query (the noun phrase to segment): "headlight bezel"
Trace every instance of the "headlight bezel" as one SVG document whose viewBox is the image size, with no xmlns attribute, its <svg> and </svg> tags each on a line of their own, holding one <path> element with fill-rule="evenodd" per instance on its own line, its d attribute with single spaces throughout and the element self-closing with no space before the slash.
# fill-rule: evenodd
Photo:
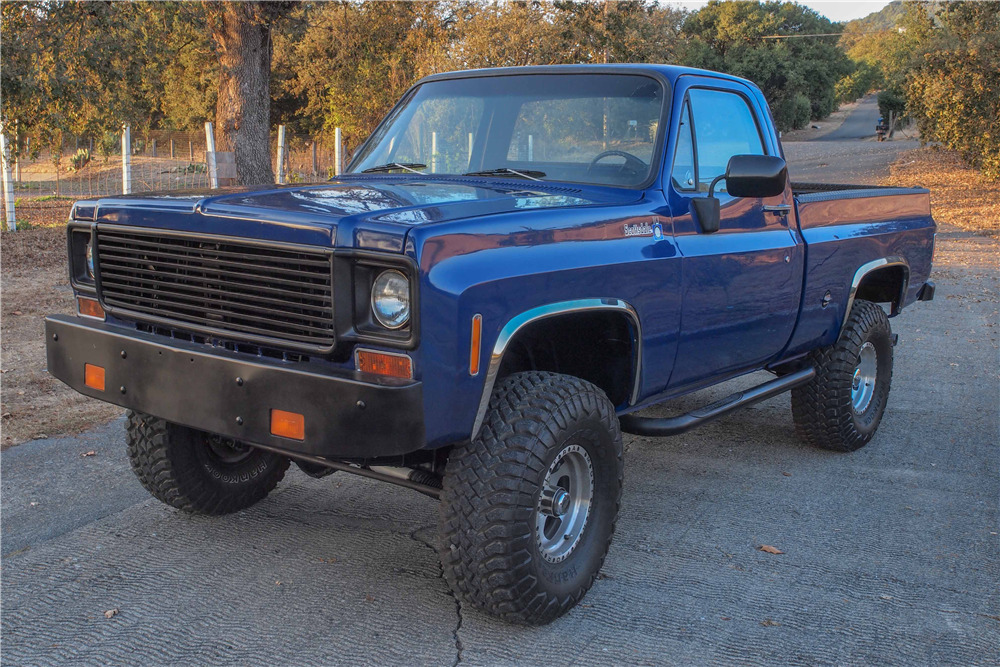
<svg viewBox="0 0 1000 667">
<path fill-rule="evenodd" d="M 92 295 L 96 295 L 96 264 L 93 270 L 89 270 L 88 266 L 87 247 L 91 248 L 91 252 L 93 256 L 95 240 L 94 227 L 92 223 L 77 223 L 71 222 L 68 226 L 67 232 L 68 238 L 68 266 L 71 285 L 77 292 Z"/>
<path fill-rule="evenodd" d="M 335 289 L 338 295 L 334 301 L 343 304 L 348 301 L 352 305 L 345 309 L 338 309 L 338 317 L 345 316 L 350 319 L 339 340 L 353 344 L 366 343 L 408 350 L 414 349 L 418 346 L 420 311 L 418 268 L 416 262 L 406 255 L 394 255 L 382 252 L 363 250 L 353 250 L 341 254 L 346 261 L 343 265 L 351 267 L 347 273 L 339 273 L 340 278 L 335 277 Z M 382 273 L 391 269 L 403 275 L 409 286 L 410 306 L 409 319 L 395 329 L 387 328 L 375 316 L 372 300 L 372 293 L 375 281 Z"/>
</svg>

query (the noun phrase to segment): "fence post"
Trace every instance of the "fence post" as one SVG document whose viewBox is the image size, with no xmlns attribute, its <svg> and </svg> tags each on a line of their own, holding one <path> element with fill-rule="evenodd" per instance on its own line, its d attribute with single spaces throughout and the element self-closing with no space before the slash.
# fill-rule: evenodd
<svg viewBox="0 0 1000 667">
<path fill-rule="evenodd" d="M 157 141 L 155 138 L 151 140 L 151 157 L 157 158 Z"/>
<path fill-rule="evenodd" d="M 278 126 L 277 166 L 276 167 L 276 184 L 284 184 L 285 180 L 285 162 L 286 140 L 286 126 L 283 124 Z"/>
<path fill-rule="evenodd" d="M 313 178 L 316 178 L 318 174 L 317 143 L 314 138 L 312 142 L 312 174 Z"/>
<path fill-rule="evenodd" d="M 172 139 L 169 140 L 170 158 L 172 159 L 176 158 L 175 157 L 175 141 Z"/>
<path fill-rule="evenodd" d="M 341 175 L 342 171 L 342 135 L 341 128 L 337 127 L 335 129 L 335 163 L 334 167 L 335 171 L 335 175 Z"/>
<path fill-rule="evenodd" d="M 217 165 L 215 155 L 215 144 L 213 123 L 209 121 L 205 123 L 206 143 L 206 159 L 209 175 L 210 187 L 214 189 L 219 187 Z"/>
<path fill-rule="evenodd" d="M 122 159 L 122 176 L 123 194 L 131 194 L 131 149 L 130 126 L 126 124 L 123 127 L 121 143 Z"/>
<path fill-rule="evenodd" d="M 431 173 L 437 173 L 437 133 L 432 131 L 431 138 Z"/>
<path fill-rule="evenodd" d="M 10 148 L 5 134 L 0 134 L 0 157 L 2 157 L 3 194 L 5 202 L 5 218 L 7 231 L 16 231 L 16 220 L 13 193 L 13 184 L 11 175 L 10 160 L 11 157 Z"/>
<path fill-rule="evenodd" d="M 193 142 L 189 140 L 189 161 L 194 164 L 194 157 Z"/>
</svg>

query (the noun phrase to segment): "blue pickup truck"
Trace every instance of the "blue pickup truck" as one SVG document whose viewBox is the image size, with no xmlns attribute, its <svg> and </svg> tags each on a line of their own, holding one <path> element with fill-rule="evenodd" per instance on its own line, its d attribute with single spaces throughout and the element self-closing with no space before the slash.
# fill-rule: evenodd
<svg viewBox="0 0 1000 667">
<path fill-rule="evenodd" d="M 852 451 L 871 441 L 887 404 L 896 342 L 888 318 L 935 293 L 930 274 L 935 230 L 927 190 L 793 183 L 764 96 L 750 81 L 712 72 L 660 65 L 519 67 L 440 74 L 416 83 L 356 152 L 345 174 L 323 184 L 116 197 L 76 203 L 68 227 L 69 267 L 80 316 L 51 316 L 46 322 L 48 371 L 81 393 L 128 408 L 126 439 L 133 470 L 153 496 L 188 513 L 219 514 L 240 510 L 267 496 L 293 462 L 313 477 L 341 471 L 404 486 L 440 500 L 440 554 L 446 579 L 460 599 L 512 622 L 543 624 L 570 610 L 592 586 L 608 551 L 623 494 L 623 432 L 653 436 L 678 434 L 741 407 L 789 390 L 795 427 L 804 441 L 829 450 Z M 643 416 L 641 409 L 762 369 L 774 374 L 767 382 L 669 419 Z"/>
</svg>

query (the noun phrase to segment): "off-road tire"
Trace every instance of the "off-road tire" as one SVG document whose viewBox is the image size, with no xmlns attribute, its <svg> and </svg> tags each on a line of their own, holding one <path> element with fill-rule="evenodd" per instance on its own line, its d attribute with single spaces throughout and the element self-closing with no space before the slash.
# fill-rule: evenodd
<svg viewBox="0 0 1000 667">
<path fill-rule="evenodd" d="M 810 360 L 816 370 L 816 377 L 808 383 L 791 391 L 792 412 L 797 433 L 804 442 L 825 449 L 844 452 L 854 451 L 866 445 L 875 434 L 884 413 L 890 389 L 893 365 L 893 342 L 890 324 L 884 310 L 874 303 L 857 299 L 853 305 L 846 327 L 834 345 L 814 351 Z M 867 343 L 871 343 L 877 355 L 877 371 L 873 395 L 865 408 L 860 412 L 856 411 L 852 399 L 852 384 L 862 348 Z"/>
<path fill-rule="evenodd" d="M 131 466 L 142 485 L 156 498 L 166 504 L 189 513 L 209 515 L 221 515 L 245 509 L 265 497 L 283 477 L 289 465 L 289 458 L 249 447 L 240 459 L 230 462 L 221 459 L 208 444 L 208 439 L 218 437 L 130 410 L 127 415 L 126 438 Z"/>
<path fill-rule="evenodd" d="M 547 623 L 562 615 L 579 602 L 595 581 L 609 548 L 619 511 L 623 479 L 622 439 L 614 407 L 601 389 L 578 378 L 546 372 L 525 372 L 505 377 L 493 392 L 481 431 L 475 441 L 455 447 L 450 453 L 444 480 L 440 516 L 440 552 L 444 575 L 453 592 L 463 601 L 510 622 L 535 625 Z M 586 521 L 570 552 L 558 563 L 543 558 L 536 531 L 541 484 L 559 456 L 575 445 L 583 449 L 592 463 L 592 497 Z"/>
</svg>

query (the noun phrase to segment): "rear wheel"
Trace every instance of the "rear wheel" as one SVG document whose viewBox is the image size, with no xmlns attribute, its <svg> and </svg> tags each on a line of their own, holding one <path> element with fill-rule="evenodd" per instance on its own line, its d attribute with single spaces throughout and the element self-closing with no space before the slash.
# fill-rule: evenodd
<svg viewBox="0 0 1000 667">
<path fill-rule="evenodd" d="M 805 442 L 823 448 L 838 451 L 854 451 L 868 443 L 875 434 L 884 413 L 891 384 L 893 364 L 893 344 L 890 324 L 883 309 L 870 301 L 855 301 L 845 329 L 835 345 L 814 352 L 811 359 L 817 374 L 811 382 L 792 390 L 792 409 L 797 432 Z"/>
<path fill-rule="evenodd" d="M 544 624 L 562 615 L 579 602 L 595 580 L 609 548 L 619 508 L 623 474 L 621 435 L 613 405 L 599 388 L 578 378 L 551 373 L 527 372 L 506 377 L 495 390 L 481 433 L 474 442 L 452 449 L 446 471 L 441 506 L 441 556 L 445 576 L 453 591 L 465 601 L 505 620 L 530 624 Z"/>
<path fill-rule="evenodd" d="M 143 486 L 157 499 L 180 510 L 196 514 L 219 515 L 241 510 L 264 498 L 283 477 L 290 461 L 285 457 L 254 448 L 239 441 L 185 427 L 148 415 L 130 411 L 127 418 L 126 435 L 131 466 Z"/>
</svg>

